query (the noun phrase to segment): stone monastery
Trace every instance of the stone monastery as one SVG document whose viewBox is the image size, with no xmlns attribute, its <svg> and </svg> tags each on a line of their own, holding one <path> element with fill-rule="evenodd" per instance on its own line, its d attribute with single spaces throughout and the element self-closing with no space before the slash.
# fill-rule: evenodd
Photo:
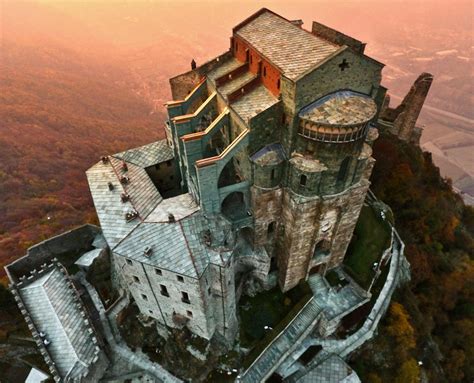
<svg viewBox="0 0 474 383">
<path fill-rule="evenodd" d="M 382 64 L 364 55 L 364 46 L 349 38 L 338 44 L 325 38 L 327 32 L 315 27 L 312 34 L 268 10 L 262 10 L 234 28 L 229 51 L 204 65 L 170 80 L 174 101 L 168 103 L 167 140 L 105 158 L 86 173 L 103 232 L 125 285 L 142 311 L 168 327 L 187 319 L 190 330 L 209 340 L 215 332 L 232 341 L 237 330 L 236 304 L 244 284 L 268 286 L 270 272 L 277 271 L 280 288 L 285 292 L 313 273 L 322 273 L 342 262 L 369 186 L 368 180 L 374 163 L 370 146 L 377 137 L 377 130 L 371 125 L 384 99 L 385 89 L 380 86 Z"/>
<path fill-rule="evenodd" d="M 381 72 L 384 65 L 364 54 L 365 44 L 314 21 L 310 32 L 302 28 L 301 21 L 291 21 L 264 8 L 233 28 L 229 51 L 198 67 L 193 59 L 191 70 L 170 80 L 173 101 L 167 103 L 166 139 L 102 158 L 86 172 L 101 228 L 81 228 L 51 242 L 30 249 L 27 256 L 7 267 L 11 288 L 56 381 L 98 381 L 113 361 L 112 335 L 101 335 L 100 327 L 109 328 L 103 307 L 96 303 L 100 326 L 95 325 L 82 295 L 87 293 L 94 302 L 94 289 L 82 277 L 72 278 L 57 259 L 64 243 L 85 243 L 96 248 L 82 256 L 76 265 L 87 268 L 104 251 L 110 258 L 113 286 L 122 295 L 134 300 L 142 315 L 153 319 L 159 333 L 166 337 L 167 329 L 187 327 L 192 333 L 207 340 L 215 337 L 231 348 L 239 332 L 238 303 L 241 296 L 277 287 L 284 293 L 310 278 L 314 296 L 295 323 L 295 339 L 279 336 L 274 350 L 269 346 L 250 367 L 236 378 L 250 382 L 264 381 L 276 371 L 283 377 L 298 371 L 294 360 L 312 344 L 296 350 L 315 330 L 322 339 L 333 333 L 342 317 L 369 300 L 371 294 L 350 284 L 338 292 L 329 288 L 323 277 L 342 263 L 369 188 L 374 161 L 371 148 L 378 135 L 376 124 L 385 112 L 387 128 L 403 130 L 404 139 L 411 140 L 421 105 L 404 120 L 397 117 L 406 110 L 388 110 L 385 87 L 381 86 Z M 328 369 L 309 370 L 315 377 L 337 368 L 349 371 L 342 358 L 372 335 L 397 283 L 403 279 L 399 272 L 404 261 L 403 244 L 392 227 L 392 244 L 382 260 L 390 266 L 384 300 L 380 301 L 366 335 L 349 344 L 327 343 Z M 156 381 L 179 381 L 165 370 L 141 366 Z M 404 100 L 405 108 L 410 109 L 410 100 Z"/>
</svg>

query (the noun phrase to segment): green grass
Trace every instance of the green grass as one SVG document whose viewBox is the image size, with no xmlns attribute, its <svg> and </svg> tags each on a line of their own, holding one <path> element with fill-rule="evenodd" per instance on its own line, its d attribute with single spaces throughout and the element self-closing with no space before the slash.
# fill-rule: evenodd
<svg viewBox="0 0 474 383">
<path fill-rule="evenodd" d="M 348 272 L 363 288 L 368 288 L 374 275 L 372 268 L 374 262 L 378 262 L 384 250 L 387 249 L 390 243 L 391 233 L 390 227 L 370 206 L 364 206 L 362 210 L 354 232 L 344 263 Z"/>
</svg>

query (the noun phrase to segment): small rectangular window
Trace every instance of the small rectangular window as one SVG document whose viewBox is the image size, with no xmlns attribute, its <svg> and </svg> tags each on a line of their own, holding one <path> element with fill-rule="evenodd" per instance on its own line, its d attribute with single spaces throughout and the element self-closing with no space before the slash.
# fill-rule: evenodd
<svg viewBox="0 0 474 383">
<path fill-rule="evenodd" d="M 190 301 L 189 296 L 187 292 L 181 292 L 182 296 L 181 301 L 185 303 L 190 304 Z"/>
<path fill-rule="evenodd" d="M 177 278 L 178 281 L 180 282 L 184 282 L 184 278 L 183 277 L 178 275 Z"/>
<path fill-rule="evenodd" d="M 187 313 L 188 317 L 193 317 L 193 313 L 191 311 L 187 310 Z"/>
<path fill-rule="evenodd" d="M 139 283 L 140 283 L 140 281 L 138 277 L 137 276 L 133 276 L 133 278 L 134 282 Z"/>
<path fill-rule="evenodd" d="M 128 265 L 132 265 L 133 264 L 132 260 L 128 259 L 126 259 L 126 261 Z"/>
<path fill-rule="evenodd" d="M 162 270 L 158 269 L 155 269 L 155 274 L 158 275 L 162 275 Z"/>
<path fill-rule="evenodd" d="M 145 294 L 141 294 L 142 299 L 146 301 L 148 300 L 148 298 Z"/>
<path fill-rule="evenodd" d="M 161 295 L 168 297 L 169 297 L 169 294 L 166 286 L 164 285 L 160 285 L 160 291 Z"/>
</svg>

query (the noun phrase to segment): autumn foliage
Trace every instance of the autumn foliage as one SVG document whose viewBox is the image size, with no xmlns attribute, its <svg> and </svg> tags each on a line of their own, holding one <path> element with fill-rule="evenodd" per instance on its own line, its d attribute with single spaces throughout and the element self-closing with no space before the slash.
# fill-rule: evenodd
<svg viewBox="0 0 474 383">
<path fill-rule="evenodd" d="M 411 283 L 398 293 L 381 328 L 381 335 L 361 356 L 361 366 L 371 363 L 366 380 L 374 381 L 383 376 L 383 381 L 412 382 L 419 381 L 419 369 L 416 361 L 421 361 L 430 382 L 459 382 L 474 381 L 474 209 L 465 205 L 460 197 L 453 192 L 450 181 L 441 177 L 429 154 L 412 145 L 407 144 L 390 135 L 383 134 L 374 144 L 374 155 L 377 161 L 372 179 L 374 193 L 393 209 L 397 228 L 406 245 L 405 253 L 411 265 Z M 382 358 L 385 364 L 372 362 Z"/>
</svg>

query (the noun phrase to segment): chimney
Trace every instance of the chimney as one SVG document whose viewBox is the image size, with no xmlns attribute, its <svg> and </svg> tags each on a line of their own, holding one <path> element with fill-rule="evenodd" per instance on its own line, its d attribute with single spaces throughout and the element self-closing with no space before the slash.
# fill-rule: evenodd
<svg viewBox="0 0 474 383">
<path fill-rule="evenodd" d="M 168 215 L 168 219 L 169 223 L 173 223 L 175 222 L 175 218 L 173 214 L 169 213 Z"/>
<path fill-rule="evenodd" d="M 121 201 L 124 203 L 130 200 L 130 198 L 129 194 L 125 193 L 121 193 Z"/>
<path fill-rule="evenodd" d="M 107 156 L 102 156 L 101 159 L 102 163 L 105 164 L 109 162 L 109 160 Z"/>
<path fill-rule="evenodd" d="M 123 171 L 128 171 L 128 166 L 126 162 L 124 161 L 122 161 L 122 165 L 121 166 Z"/>
<path fill-rule="evenodd" d="M 123 176 L 120 178 L 120 182 L 125 185 L 126 184 L 128 184 L 130 180 L 129 181 L 129 177 L 125 176 Z"/>
<path fill-rule="evenodd" d="M 150 257 L 152 253 L 152 248 L 148 246 L 147 247 L 146 246 L 144 250 L 144 254 L 146 257 Z"/>
<path fill-rule="evenodd" d="M 196 69 L 196 63 L 194 59 L 192 59 L 191 64 L 191 69 L 194 70 Z"/>
<path fill-rule="evenodd" d="M 108 182 L 108 187 L 110 191 L 114 190 L 114 184 L 113 186 L 112 182 Z"/>
</svg>

